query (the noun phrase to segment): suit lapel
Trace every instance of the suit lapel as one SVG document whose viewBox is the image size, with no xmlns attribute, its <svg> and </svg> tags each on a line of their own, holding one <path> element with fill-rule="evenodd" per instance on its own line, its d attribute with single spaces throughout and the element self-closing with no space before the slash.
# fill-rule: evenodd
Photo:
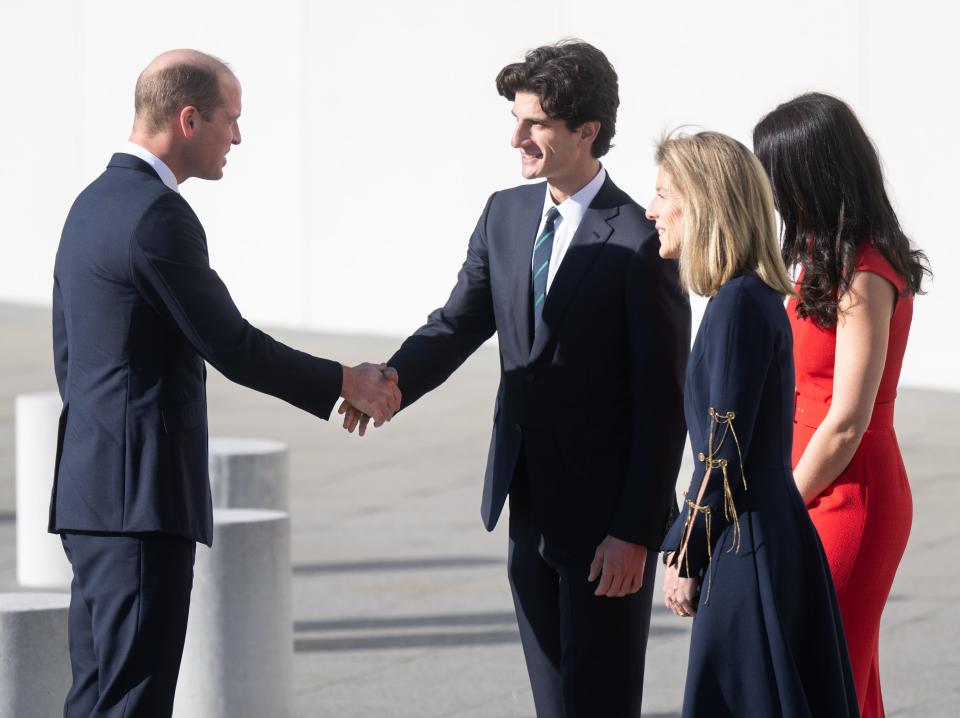
<svg viewBox="0 0 960 718">
<path fill-rule="evenodd" d="M 534 363 L 541 355 L 581 280 L 592 264 L 598 252 L 609 238 L 613 231 L 609 221 L 619 213 L 617 205 L 611 206 L 605 199 L 607 186 L 612 184 L 608 178 L 600 192 L 585 214 L 566 252 L 547 294 L 542 315 L 542 324 L 537 327 L 536 339 L 532 347 L 529 362 Z"/>
</svg>

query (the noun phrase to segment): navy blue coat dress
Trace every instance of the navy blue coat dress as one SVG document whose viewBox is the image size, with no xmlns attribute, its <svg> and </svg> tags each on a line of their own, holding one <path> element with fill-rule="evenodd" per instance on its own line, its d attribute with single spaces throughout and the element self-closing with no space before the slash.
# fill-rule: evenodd
<svg viewBox="0 0 960 718">
<path fill-rule="evenodd" d="M 791 466 L 794 377 L 791 330 L 780 295 L 752 274 L 742 274 L 723 285 L 707 306 L 689 361 L 685 387 L 685 412 L 696 467 L 680 513 L 664 541 L 664 551 L 684 549 L 679 561 L 680 575 L 701 578 L 701 592 L 693 628 L 682 716 L 686 718 L 845 717 L 860 715 L 839 612 L 824 551 L 794 482 Z"/>
</svg>

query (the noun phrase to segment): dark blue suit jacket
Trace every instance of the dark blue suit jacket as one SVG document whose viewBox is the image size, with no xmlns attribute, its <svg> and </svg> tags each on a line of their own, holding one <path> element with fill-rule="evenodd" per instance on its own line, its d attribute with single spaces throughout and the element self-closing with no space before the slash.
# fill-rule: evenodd
<svg viewBox="0 0 960 718">
<path fill-rule="evenodd" d="M 341 365 L 297 351 L 277 342 L 244 320 L 217 274 L 210 268 L 204 231 L 194 212 L 180 195 L 166 187 L 148 164 L 128 154 L 115 154 L 105 172 L 79 195 L 66 220 L 56 258 L 53 298 L 53 340 L 57 383 L 63 401 L 49 531 L 166 532 L 211 544 L 212 514 L 207 462 L 208 447 L 204 359 L 231 380 L 282 399 L 320 417 L 328 418 L 342 386 Z"/>
<path fill-rule="evenodd" d="M 432 313 L 427 323 L 406 341 L 388 363 L 397 368 L 405 406 L 442 383 L 481 343 L 497 331 L 502 371 L 481 506 L 485 526 L 491 530 L 498 520 L 523 450 L 526 457 L 533 509 L 543 535 L 559 547 L 590 559 L 597 544 L 608 534 L 658 549 L 674 504 L 674 491 L 685 435 L 682 390 L 690 339 L 690 303 L 679 285 L 676 263 L 658 257 L 659 240 L 643 209 L 607 178 L 582 220 L 547 295 L 536 342 L 532 341 L 531 258 L 546 189 L 543 183 L 497 192 L 489 199 L 470 242 L 458 280 L 445 306 Z"/>
</svg>

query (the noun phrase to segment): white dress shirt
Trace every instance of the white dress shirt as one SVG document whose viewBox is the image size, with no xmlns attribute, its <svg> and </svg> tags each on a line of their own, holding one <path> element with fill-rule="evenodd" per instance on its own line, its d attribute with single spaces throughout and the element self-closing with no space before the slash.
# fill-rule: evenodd
<svg viewBox="0 0 960 718">
<path fill-rule="evenodd" d="M 177 179 L 168 166 L 161 160 L 148 150 L 140 145 L 128 140 L 121 152 L 135 156 L 148 163 L 156 172 L 165 185 L 175 192 L 179 192 Z"/>
<path fill-rule="evenodd" d="M 546 189 L 541 221 L 537 230 L 536 237 L 540 236 L 544 229 L 547 213 L 551 207 L 556 207 L 560 215 L 554 222 L 554 235 L 546 287 L 548 294 L 554 278 L 585 213 L 602 186 L 606 178 L 606 171 L 602 167 L 593 179 L 576 193 L 558 205 L 554 203 L 548 185 Z M 533 259 L 531 255 L 531 270 L 533 270 Z"/>
</svg>

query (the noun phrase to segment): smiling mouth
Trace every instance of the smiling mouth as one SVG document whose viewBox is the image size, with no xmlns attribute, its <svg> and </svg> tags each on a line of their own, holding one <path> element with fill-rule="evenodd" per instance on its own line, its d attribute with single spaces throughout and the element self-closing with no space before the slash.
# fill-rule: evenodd
<svg viewBox="0 0 960 718">
<path fill-rule="evenodd" d="M 538 152 L 539 153 L 530 152 L 525 150 L 521 150 L 521 157 L 523 161 L 534 161 L 539 160 L 543 158 L 543 154 Z"/>
</svg>

